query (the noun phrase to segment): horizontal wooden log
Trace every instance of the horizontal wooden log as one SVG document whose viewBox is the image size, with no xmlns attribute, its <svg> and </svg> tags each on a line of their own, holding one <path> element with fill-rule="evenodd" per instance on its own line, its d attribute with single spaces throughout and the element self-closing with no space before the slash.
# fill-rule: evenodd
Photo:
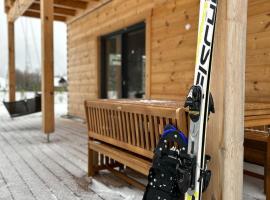
<svg viewBox="0 0 270 200">
<path fill-rule="evenodd" d="M 76 10 L 68 8 L 63 8 L 55 6 L 54 7 L 54 15 L 72 16 L 75 16 L 76 12 Z M 28 9 L 29 11 L 36 12 L 40 12 L 40 4 L 37 3 L 33 3 Z"/>
<path fill-rule="evenodd" d="M 39 18 L 40 20 L 40 13 L 38 12 L 27 11 L 22 15 L 28 17 Z M 66 21 L 66 17 L 60 16 L 55 15 L 54 18 L 54 20 L 59 21 L 65 22 Z"/>
<path fill-rule="evenodd" d="M 54 0 L 54 6 L 66 8 L 71 8 L 82 9 L 86 9 L 87 7 L 87 2 L 83 1 L 75 0 Z M 40 0 L 35 0 L 35 2 L 40 3 Z"/>
</svg>

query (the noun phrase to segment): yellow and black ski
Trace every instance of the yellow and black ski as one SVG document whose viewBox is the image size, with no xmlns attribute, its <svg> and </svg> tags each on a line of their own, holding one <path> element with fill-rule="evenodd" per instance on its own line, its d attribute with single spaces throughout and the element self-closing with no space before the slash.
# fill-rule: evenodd
<svg viewBox="0 0 270 200">
<path fill-rule="evenodd" d="M 213 99 L 210 93 L 210 85 L 212 61 L 212 57 L 217 10 L 217 0 L 201 0 L 200 7 L 200 11 L 196 60 L 194 84 L 191 88 L 186 100 L 185 105 L 189 113 L 190 123 L 190 128 L 188 138 L 182 132 L 178 130 L 172 125 L 167 125 L 157 147 L 154 153 L 153 165 L 149 173 L 148 180 L 148 184 L 144 195 L 143 200 L 202 200 L 202 192 L 206 190 L 211 178 L 211 171 L 207 169 L 207 162 L 210 161 L 210 156 L 205 155 L 206 135 L 207 122 L 209 117 L 210 112 L 215 113 Z"/>
</svg>

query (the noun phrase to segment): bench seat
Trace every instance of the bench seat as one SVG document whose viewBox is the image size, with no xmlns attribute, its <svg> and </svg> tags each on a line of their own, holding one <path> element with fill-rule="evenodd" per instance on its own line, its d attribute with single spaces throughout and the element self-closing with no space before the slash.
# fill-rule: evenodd
<svg viewBox="0 0 270 200">
<path fill-rule="evenodd" d="M 151 164 L 152 166 L 150 159 L 148 162 L 146 159 L 140 158 L 137 156 L 132 154 L 131 152 L 125 151 L 119 148 L 114 147 L 114 146 L 102 143 L 95 141 L 89 141 L 89 148 L 102 154 L 107 156 L 116 161 L 124 165 L 133 169 L 138 172 L 142 173 L 144 175 L 148 175 Z"/>
</svg>

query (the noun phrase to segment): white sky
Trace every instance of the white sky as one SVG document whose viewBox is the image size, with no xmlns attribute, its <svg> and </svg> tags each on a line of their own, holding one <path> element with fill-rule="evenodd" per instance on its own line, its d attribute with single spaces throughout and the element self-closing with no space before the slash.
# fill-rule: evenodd
<svg viewBox="0 0 270 200">
<path fill-rule="evenodd" d="M 40 20 L 38 19 L 24 17 L 20 17 L 20 18 L 16 20 L 15 27 L 15 44 L 16 64 L 16 68 L 23 70 L 28 66 L 29 71 L 40 71 L 41 44 L 41 27 Z M 66 24 L 61 22 L 54 22 L 54 49 L 55 75 L 66 75 L 67 61 L 67 47 Z M 7 22 L 6 15 L 4 11 L 4 0 L 0 0 L 0 77 L 7 77 L 8 56 L 7 35 Z"/>
</svg>

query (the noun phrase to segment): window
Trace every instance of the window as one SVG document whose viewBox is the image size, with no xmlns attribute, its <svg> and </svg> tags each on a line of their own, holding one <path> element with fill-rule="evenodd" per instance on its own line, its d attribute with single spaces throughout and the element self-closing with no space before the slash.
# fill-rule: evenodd
<svg viewBox="0 0 270 200">
<path fill-rule="evenodd" d="M 119 31 L 102 37 L 101 40 L 101 89 L 102 90 L 101 95 L 102 98 L 114 99 L 123 98 L 143 98 L 145 94 L 145 23 L 141 23 Z"/>
</svg>

